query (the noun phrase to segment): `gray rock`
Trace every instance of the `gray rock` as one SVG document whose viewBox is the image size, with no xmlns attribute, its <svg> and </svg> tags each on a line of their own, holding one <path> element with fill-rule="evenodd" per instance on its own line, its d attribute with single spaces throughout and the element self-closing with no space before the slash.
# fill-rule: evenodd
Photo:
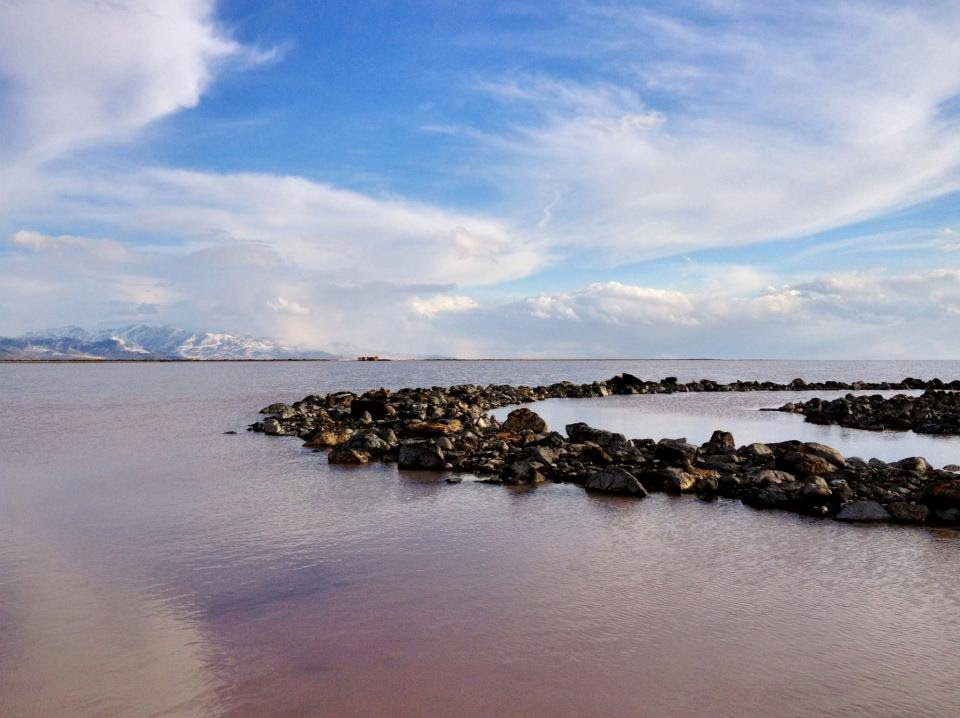
<svg viewBox="0 0 960 718">
<path fill-rule="evenodd" d="M 881 505 L 875 501 L 859 501 L 846 505 L 836 517 L 836 520 L 847 522 L 887 522 L 891 520 L 891 514 Z"/>
<path fill-rule="evenodd" d="M 635 476 L 626 470 L 618 468 L 605 468 L 590 475 L 584 485 L 587 489 L 600 492 L 644 498 L 649 494 Z"/>
</svg>

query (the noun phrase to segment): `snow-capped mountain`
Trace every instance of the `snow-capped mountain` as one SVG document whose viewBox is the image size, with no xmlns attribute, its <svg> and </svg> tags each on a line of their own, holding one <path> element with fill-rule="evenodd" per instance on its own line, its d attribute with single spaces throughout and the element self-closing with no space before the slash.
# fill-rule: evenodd
<svg viewBox="0 0 960 718">
<path fill-rule="evenodd" d="M 224 359 L 336 359 L 341 357 L 326 352 L 279 345 L 270 339 L 224 333 L 194 332 L 168 326 L 133 325 L 121 328 L 90 331 L 74 326 L 27 334 L 17 338 L 0 338 L 0 359 L 184 359 L 201 360 Z"/>
</svg>

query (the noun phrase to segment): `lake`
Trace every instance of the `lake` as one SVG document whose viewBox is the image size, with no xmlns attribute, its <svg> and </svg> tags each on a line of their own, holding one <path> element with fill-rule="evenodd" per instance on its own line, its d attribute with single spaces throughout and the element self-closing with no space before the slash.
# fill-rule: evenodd
<svg viewBox="0 0 960 718">
<path fill-rule="evenodd" d="M 876 380 L 960 377 L 960 362 L 486 361 L 481 362 L 68 364 L 0 365 L 5 422 L 0 437 L 0 716 L 588 715 L 699 716 L 948 716 L 960 710 L 960 531 L 846 524 L 656 493 L 645 501 L 593 495 L 567 484 L 518 489 L 466 481 L 450 486 L 433 474 L 398 472 L 394 466 L 334 467 L 293 440 L 244 432 L 263 405 L 341 389 L 487 383 L 589 382 L 627 371 L 646 379 Z M 756 410 L 823 393 L 757 392 L 551 400 L 532 405 L 554 429 L 578 419 L 634 437 L 686 437 L 700 443 L 716 428 L 733 431 L 738 443 L 799 438 L 827 443 L 850 455 L 893 459 L 922 454 L 937 466 L 960 462 L 960 439 L 806 425 L 799 416 Z"/>
</svg>

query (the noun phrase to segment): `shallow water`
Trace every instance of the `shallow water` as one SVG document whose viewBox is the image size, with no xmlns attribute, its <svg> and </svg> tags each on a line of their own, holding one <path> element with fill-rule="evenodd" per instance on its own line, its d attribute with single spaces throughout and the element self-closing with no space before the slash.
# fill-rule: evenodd
<svg viewBox="0 0 960 718">
<path fill-rule="evenodd" d="M 960 363 L 624 362 L 398 362 L 392 363 L 148 364 L 0 366 L 6 422 L 0 437 L 0 715 L 541 715 L 626 714 L 652 716 L 954 715 L 960 706 L 960 535 L 954 531 L 844 525 L 746 508 L 736 503 L 656 496 L 641 502 L 590 495 L 573 486 L 549 485 L 526 491 L 466 482 L 456 486 L 391 467 L 333 468 L 294 441 L 243 433 L 259 406 L 316 392 L 465 382 L 546 383 L 562 379 L 593 381 L 626 370 L 646 378 L 883 379 L 960 377 Z M 936 463 L 956 462 L 957 440 L 817 427 L 791 415 L 754 411 L 790 400 L 780 394 L 683 395 L 544 402 L 536 407 L 555 428 L 578 419 L 637 436 L 681 436 L 702 442 L 715 427 L 732 430 L 739 442 L 809 437 L 865 457 L 927 456 Z"/>
</svg>

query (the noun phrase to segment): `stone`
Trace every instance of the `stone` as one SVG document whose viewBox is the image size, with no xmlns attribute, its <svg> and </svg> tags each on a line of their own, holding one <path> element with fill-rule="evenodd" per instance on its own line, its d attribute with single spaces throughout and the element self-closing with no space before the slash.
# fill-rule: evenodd
<svg viewBox="0 0 960 718">
<path fill-rule="evenodd" d="M 636 477 L 627 470 L 619 468 L 607 468 L 594 472 L 589 476 L 584 484 L 585 489 L 599 492 L 643 498 L 647 496 L 648 492 Z"/>
<path fill-rule="evenodd" d="M 801 488 L 801 495 L 807 500 L 813 502 L 819 502 L 829 499 L 833 493 L 830 487 L 822 477 L 815 477 L 810 481 L 803 484 Z"/>
<path fill-rule="evenodd" d="M 814 442 L 805 442 L 803 445 L 803 452 L 820 458 L 839 468 L 846 466 L 847 462 L 843 455 L 837 450 L 826 445 Z"/>
<path fill-rule="evenodd" d="M 594 428 L 582 422 L 566 425 L 565 429 L 571 443 L 580 444 L 593 443 L 608 451 L 622 448 L 626 443 L 626 437 L 622 434 Z"/>
<path fill-rule="evenodd" d="M 268 435 L 275 436 L 286 434 L 284 427 L 275 419 L 268 419 L 260 424 L 262 432 Z"/>
<path fill-rule="evenodd" d="M 341 446 L 333 448 L 328 455 L 328 463 L 332 464 L 349 465 L 361 465 L 369 462 L 369 456 L 366 452 L 356 449 Z"/>
<path fill-rule="evenodd" d="M 655 457 L 663 461 L 671 463 L 683 462 L 697 453 L 698 447 L 687 442 L 685 438 L 675 439 L 663 438 L 657 443 L 654 453 Z"/>
<path fill-rule="evenodd" d="M 891 515 L 882 505 L 875 501 L 858 501 L 846 505 L 835 518 L 839 521 L 848 522 L 858 522 L 867 523 L 886 522 L 891 520 Z"/>
<path fill-rule="evenodd" d="M 404 469 L 443 470 L 445 462 L 444 453 L 438 446 L 429 442 L 416 442 L 401 445 L 398 453 L 397 462 L 399 468 Z"/>
<path fill-rule="evenodd" d="M 713 432 L 708 443 L 712 446 L 718 448 L 728 448 L 732 449 L 736 447 L 733 435 L 730 432 L 719 430 Z"/>
<path fill-rule="evenodd" d="M 278 402 L 261 409 L 259 413 L 272 416 L 276 416 L 282 419 L 292 418 L 297 412 L 292 407 L 287 404 Z"/>
<path fill-rule="evenodd" d="M 931 466 L 923 457 L 909 457 L 895 462 L 891 465 L 904 470 L 914 471 L 920 473 L 925 473 L 933 468 Z"/>
<path fill-rule="evenodd" d="M 762 487 L 774 485 L 775 486 L 792 483 L 796 481 L 795 476 L 789 472 L 778 470 L 765 469 L 760 471 L 756 476 L 755 483 Z"/>
<path fill-rule="evenodd" d="M 458 419 L 440 419 L 432 421 L 411 423 L 406 428 L 407 433 L 412 436 L 434 437 L 445 436 L 455 436 L 462 432 L 463 428 L 462 422 Z"/>
<path fill-rule="evenodd" d="M 540 472 L 540 464 L 527 460 L 521 460 L 513 463 L 507 466 L 505 471 L 501 475 L 502 481 L 507 484 L 526 484 L 541 483 L 546 480 L 545 476 Z"/>
<path fill-rule="evenodd" d="M 930 482 L 925 488 L 923 492 L 923 502 L 932 507 L 940 509 L 960 508 L 960 478 L 949 478 Z"/>
<path fill-rule="evenodd" d="M 321 449 L 336 446 L 349 440 L 353 432 L 347 429 L 324 429 L 311 436 L 304 444 L 304 448 Z"/>
<path fill-rule="evenodd" d="M 676 493 L 687 492 L 694 488 L 696 482 L 696 478 L 693 474 L 688 473 L 677 467 L 666 467 L 661 472 L 664 479 L 663 487 L 665 491 Z"/>
<path fill-rule="evenodd" d="M 774 456 L 774 452 L 768 445 L 760 443 L 752 443 L 741 448 L 737 451 L 745 456 L 757 459 L 772 459 Z"/>
<path fill-rule="evenodd" d="M 502 429 L 507 432 L 514 433 L 519 433 L 525 431 L 530 431 L 536 434 L 543 433 L 548 429 L 546 423 L 538 414 L 524 407 L 511 411 L 502 425 Z"/>
<path fill-rule="evenodd" d="M 930 513 L 930 509 L 926 506 L 922 504 L 915 504 L 902 502 L 888 504 L 887 510 L 895 522 L 909 524 L 924 524 L 929 517 Z"/>
</svg>

